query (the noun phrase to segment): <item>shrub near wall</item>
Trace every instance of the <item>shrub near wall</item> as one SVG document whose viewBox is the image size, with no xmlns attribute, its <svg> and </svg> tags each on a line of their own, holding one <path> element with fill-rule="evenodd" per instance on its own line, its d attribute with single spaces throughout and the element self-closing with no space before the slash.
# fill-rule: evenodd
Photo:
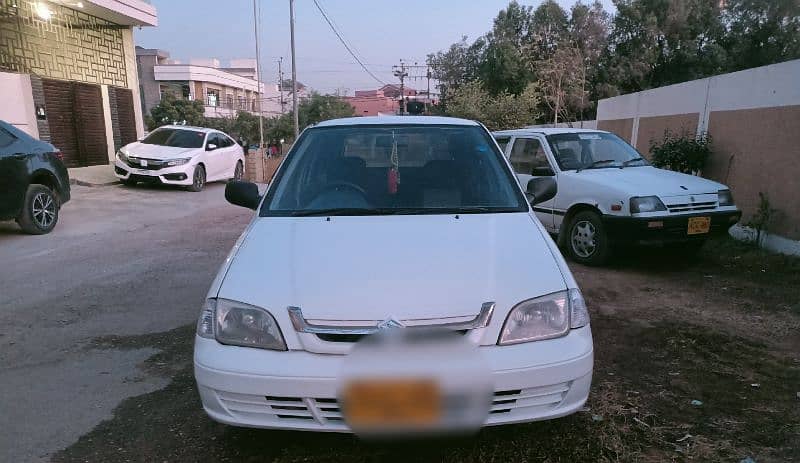
<svg viewBox="0 0 800 463">
<path fill-rule="evenodd" d="M 662 140 L 655 140 L 651 142 L 650 151 L 653 165 L 657 167 L 694 175 L 700 175 L 712 153 L 712 144 L 710 136 L 706 133 L 696 135 L 685 132 L 677 134 L 667 129 Z"/>
</svg>

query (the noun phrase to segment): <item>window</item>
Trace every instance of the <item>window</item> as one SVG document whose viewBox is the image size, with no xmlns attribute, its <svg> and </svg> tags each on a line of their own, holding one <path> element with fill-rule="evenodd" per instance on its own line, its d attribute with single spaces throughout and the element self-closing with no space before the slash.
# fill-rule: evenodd
<svg viewBox="0 0 800 463">
<path fill-rule="evenodd" d="M 391 214 L 425 214 L 514 212 L 526 211 L 528 206 L 502 156 L 486 131 L 477 126 L 423 125 L 383 125 L 379 126 L 357 126 L 309 128 L 292 149 L 278 175 L 262 208 L 262 215 L 302 215 L 335 208 L 355 209 L 366 215 Z"/>
<path fill-rule="evenodd" d="M 501 149 L 505 154 L 506 148 L 507 146 L 511 138 L 512 137 L 505 136 L 501 136 L 503 137 L 495 137 L 495 138 Z"/>
<path fill-rule="evenodd" d="M 17 140 L 15 136 L 14 136 L 4 129 L 0 128 L 0 148 L 9 146 Z"/>
<path fill-rule="evenodd" d="M 140 142 L 148 144 L 172 147 L 187 148 L 199 148 L 203 146 L 203 141 L 205 137 L 205 133 L 191 130 L 168 128 L 160 128 L 153 132 Z"/>
<path fill-rule="evenodd" d="M 627 161 L 626 166 L 642 166 L 649 165 L 634 148 L 615 135 L 602 132 L 580 132 L 550 135 L 546 137 L 557 162 L 562 170 L 570 170 L 582 168 L 605 168 L 620 167 Z"/>
<path fill-rule="evenodd" d="M 510 157 L 510 161 L 516 173 L 520 174 L 533 175 L 533 170 L 537 168 L 550 167 L 545 153 L 538 138 L 519 138 L 515 140 Z"/>
<path fill-rule="evenodd" d="M 219 102 L 219 95 L 217 90 L 208 90 L 207 93 L 207 105 L 215 107 L 218 106 Z"/>
</svg>

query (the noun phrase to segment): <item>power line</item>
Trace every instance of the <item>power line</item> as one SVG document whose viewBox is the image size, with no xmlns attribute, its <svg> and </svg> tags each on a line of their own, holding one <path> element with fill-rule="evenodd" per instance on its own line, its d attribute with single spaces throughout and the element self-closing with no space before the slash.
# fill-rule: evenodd
<svg viewBox="0 0 800 463">
<path fill-rule="evenodd" d="M 346 49 L 364 70 L 366 72 L 374 79 L 384 85 L 388 85 L 384 81 L 379 78 L 368 69 L 361 60 L 346 42 L 342 36 L 333 24 L 332 22 L 320 5 L 317 0 L 313 0 L 313 1 L 317 8 L 332 30 Z"/>
</svg>

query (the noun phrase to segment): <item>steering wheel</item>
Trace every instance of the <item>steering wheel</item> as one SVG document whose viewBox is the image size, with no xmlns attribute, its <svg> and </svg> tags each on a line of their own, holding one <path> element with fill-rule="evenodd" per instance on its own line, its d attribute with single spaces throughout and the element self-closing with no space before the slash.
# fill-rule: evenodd
<svg viewBox="0 0 800 463">
<path fill-rule="evenodd" d="M 337 181 L 339 182 L 334 182 L 327 185 L 315 195 L 314 199 L 309 203 L 312 203 L 331 190 L 337 190 L 342 187 L 349 189 L 356 192 L 361 195 L 366 203 L 367 194 L 365 190 L 361 187 L 353 183 L 342 181 Z"/>
</svg>

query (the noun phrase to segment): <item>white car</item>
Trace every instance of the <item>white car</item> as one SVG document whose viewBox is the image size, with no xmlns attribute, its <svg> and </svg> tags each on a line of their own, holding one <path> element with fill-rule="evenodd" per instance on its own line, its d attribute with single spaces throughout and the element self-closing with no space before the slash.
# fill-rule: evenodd
<svg viewBox="0 0 800 463">
<path fill-rule="evenodd" d="M 247 427 L 346 432 L 381 429 L 437 430 L 469 422 L 477 427 L 557 418 L 578 411 L 588 398 L 593 368 L 593 343 L 585 301 L 559 250 L 535 216 L 508 163 L 485 127 L 473 121 L 439 117 L 355 117 L 326 121 L 304 131 L 288 154 L 262 198 L 255 184 L 231 181 L 225 189 L 228 201 L 257 211 L 214 280 L 198 321 L 194 352 L 194 373 L 204 409 L 217 422 Z M 420 341 L 407 346 L 397 352 L 373 340 L 393 331 Z M 534 204 L 555 194 L 552 178 L 529 183 Z M 425 333 L 449 333 L 463 345 L 457 349 L 427 343 Z"/>
<path fill-rule="evenodd" d="M 149 182 L 185 186 L 192 191 L 200 191 L 207 182 L 232 179 L 239 180 L 243 177 L 245 161 L 243 148 L 225 133 L 212 129 L 184 126 L 163 126 L 155 130 L 139 141 L 124 146 L 117 153 L 115 164 L 115 174 L 125 185 L 133 185 L 139 182 Z"/>
<path fill-rule="evenodd" d="M 530 179 L 548 177 L 557 180 L 558 191 L 555 197 L 534 207 L 537 216 L 548 231 L 556 235 L 558 244 L 566 247 L 574 261 L 598 266 L 607 259 L 615 246 L 630 244 L 664 243 L 674 245 L 677 252 L 691 253 L 697 251 L 709 237 L 726 233 L 742 217 L 727 186 L 701 177 L 654 168 L 630 145 L 612 133 L 595 130 L 563 128 L 528 128 L 494 132 L 493 135 L 509 160 L 521 184 L 526 184 Z"/>
</svg>

